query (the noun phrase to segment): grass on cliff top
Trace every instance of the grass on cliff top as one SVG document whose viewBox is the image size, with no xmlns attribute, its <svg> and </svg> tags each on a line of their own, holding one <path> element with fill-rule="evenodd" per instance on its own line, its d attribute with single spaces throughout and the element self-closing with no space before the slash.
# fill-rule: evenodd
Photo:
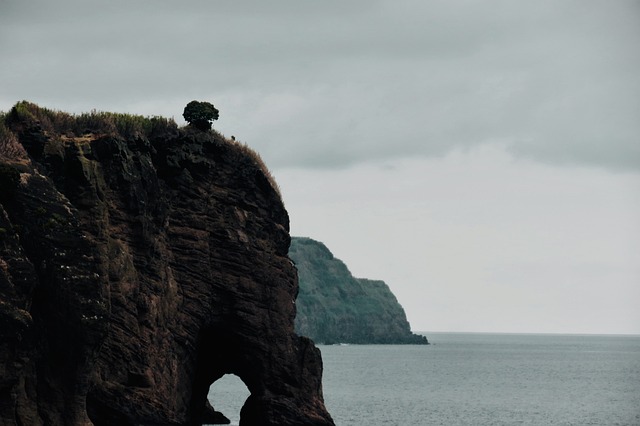
<svg viewBox="0 0 640 426">
<path fill-rule="evenodd" d="M 216 132 L 222 138 L 224 142 L 229 144 L 240 154 L 250 159 L 253 164 L 263 173 L 280 198 L 282 200 L 282 195 L 278 184 L 259 153 L 251 148 L 246 144 L 233 139 L 228 139 L 222 135 Z"/>
<path fill-rule="evenodd" d="M 16 162 L 23 161 L 28 157 L 26 152 L 22 145 L 19 142 L 17 136 L 5 124 L 7 114 L 0 111 L 0 161 Z"/>
<path fill-rule="evenodd" d="M 130 114 L 106 112 L 93 110 L 88 113 L 76 115 L 61 111 L 41 107 L 27 101 L 20 101 L 5 116 L 3 121 L 20 122 L 32 126 L 40 126 L 43 131 L 73 137 L 80 137 L 89 133 L 109 135 L 119 135 L 125 138 L 148 137 L 166 132 L 175 131 L 178 127 L 174 120 L 158 116 L 148 117 Z"/>
<path fill-rule="evenodd" d="M 35 126 L 39 127 L 46 133 L 57 134 L 64 138 L 72 138 L 76 140 L 92 140 L 86 135 L 104 135 L 119 136 L 123 138 L 141 138 L 150 139 L 164 135 L 175 135 L 179 128 L 174 120 L 158 116 L 147 117 L 139 115 L 98 111 L 94 110 L 90 112 L 77 115 L 41 107 L 28 101 L 20 101 L 8 112 L 0 112 L 0 160 L 15 161 L 28 158 L 27 154 L 10 127 L 12 123 L 23 123 L 30 127 Z M 241 155 L 251 160 L 255 167 L 262 171 L 277 194 L 281 197 L 280 189 L 271 173 L 258 153 L 245 144 L 233 139 L 229 139 L 215 130 L 210 130 L 215 141 L 227 144 L 232 147 Z"/>
</svg>

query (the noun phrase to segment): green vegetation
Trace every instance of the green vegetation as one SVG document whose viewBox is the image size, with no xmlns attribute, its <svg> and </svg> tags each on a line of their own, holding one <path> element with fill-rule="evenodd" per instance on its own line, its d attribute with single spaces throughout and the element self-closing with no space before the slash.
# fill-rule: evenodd
<svg viewBox="0 0 640 426">
<path fill-rule="evenodd" d="M 26 101 L 20 101 L 4 117 L 3 124 L 11 126 L 12 123 L 25 123 L 31 126 L 39 126 L 45 132 L 57 133 L 69 137 L 80 137 L 87 134 L 114 135 L 119 135 L 125 138 L 146 137 L 177 129 L 177 125 L 174 120 L 158 116 L 150 117 L 128 114 L 97 111 L 96 110 L 78 115 L 73 115 L 65 112 L 48 109 Z M 0 139 L 4 131 L 0 129 Z"/>
<path fill-rule="evenodd" d="M 193 100 L 185 106 L 183 114 L 184 119 L 191 125 L 201 130 L 205 131 L 211 129 L 212 123 L 215 120 L 219 119 L 219 112 L 210 102 L 201 102 Z"/>
</svg>

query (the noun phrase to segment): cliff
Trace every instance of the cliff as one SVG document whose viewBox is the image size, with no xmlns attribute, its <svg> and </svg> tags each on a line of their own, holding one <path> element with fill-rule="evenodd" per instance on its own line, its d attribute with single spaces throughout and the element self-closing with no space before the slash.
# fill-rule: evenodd
<svg viewBox="0 0 640 426">
<path fill-rule="evenodd" d="M 296 330 L 301 335 L 307 336 L 316 342 L 330 344 L 334 343 L 427 344 L 427 338 L 412 333 L 404 310 L 386 284 L 382 281 L 354 278 L 344 263 L 334 257 L 325 245 L 309 238 L 293 237 L 289 253 L 298 270 L 300 290 L 297 301 L 297 315 L 295 321 Z"/>
<path fill-rule="evenodd" d="M 196 425 L 215 414 L 206 399 L 209 386 L 225 374 L 236 374 L 252 392 L 241 411 L 241 425 L 333 425 L 324 405 L 321 387 L 322 363 L 320 353 L 310 340 L 294 334 L 295 298 L 298 291 L 297 274 L 287 255 L 290 242 L 288 216 L 274 183 L 256 154 L 214 132 L 177 127 L 171 120 L 97 112 L 74 116 L 21 102 L 1 118 L 0 132 L 0 425 Z"/>
</svg>

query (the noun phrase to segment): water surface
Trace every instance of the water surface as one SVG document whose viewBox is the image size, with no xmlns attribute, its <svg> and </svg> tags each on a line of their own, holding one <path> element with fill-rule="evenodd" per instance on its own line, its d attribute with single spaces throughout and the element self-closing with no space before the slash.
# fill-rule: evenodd
<svg viewBox="0 0 640 426">
<path fill-rule="evenodd" d="M 320 346 L 324 363 L 324 392 L 325 402 L 337 425 L 403 425 L 640 425 L 640 336 L 509 335 L 499 334 L 426 333 L 432 345 L 426 346 L 372 345 Z M 237 425 L 239 418 L 239 409 L 249 393 L 243 384 L 226 376 L 214 385 L 210 397 L 215 407 L 223 412 Z"/>
</svg>

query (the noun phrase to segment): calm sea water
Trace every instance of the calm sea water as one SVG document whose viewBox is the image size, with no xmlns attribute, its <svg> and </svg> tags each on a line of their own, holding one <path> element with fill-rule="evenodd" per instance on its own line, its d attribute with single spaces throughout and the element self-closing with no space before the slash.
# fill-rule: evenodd
<svg viewBox="0 0 640 426">
<path fill-rule="evenodd" d="M 640 336 L 596 336 L 427 333 L 432 346 L 369 345 L 321 346 L 324 364 L 324 401 L 338 426 L 386 425 L 640 425 Z M 210 399 L 215 407 L 225 413 L 237 426 L 241 407 L 248 394 L 246 387 L 234 376 L 225 376 L 211 387 Z"/>
</svg>

